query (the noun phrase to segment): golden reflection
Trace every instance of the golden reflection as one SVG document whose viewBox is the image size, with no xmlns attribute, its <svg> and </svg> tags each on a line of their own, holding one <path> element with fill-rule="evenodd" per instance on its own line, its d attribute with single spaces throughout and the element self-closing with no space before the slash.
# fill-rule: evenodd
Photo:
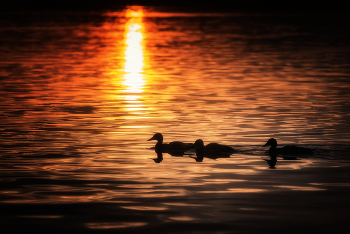
<svg viewBox="0 0 350 234">
<path fill-rule="evenodd" d="M 265 189 L 261 189 L 245 188 L 229 188 L 228 190 L 222 191 L 199 191 L 199 193 L 255 193 L 264 192 L 267 190 Z"/>
<path fill-rule="evenodd" d="M 293 186 L 281 185 L 279 186 L 273 186 L 275 187 L 282 188 L 291 189 L 289 190 L 305 191 L 320 191 L 325 190 L 327 189 L 316 187 L 300 186 Z"/>
<path fill-rule="evenodd" d="M 350 183 L 309 183 L 310 185 L 321 186 L 342 186 L 349 187 L 350 185 Z"/>
<path fill-rule="evenodd" d="M 86 226 L 91 229 L 102 229 L 119 228 L 124 228 L 142 226 L 147 225 L 147 223 L 145 222 L 103 222 L 101 223 L 86 223 Z"/>
<path fill-rule="evenodd" d="M 170 220 L 181 221 L 193 221 L 197 219 L 191 217 L 185 216 L 179 216 L 177 217 L 169 217 Z"/>
<path fill-rule="evenodd" d="M 204 204 L 199 204 L 183 203 L 179 203 L 176 202 L 172 203 L 161 203 L 168 206 L 178 206 L 176 207 L 183 206 L 188 206 L 186 207 L 191 206 L 195 206 L 193 207 L 202 206 L 207 206 Z"/>
<path fill-rule="evenodd" d="M 166 210 L 169 208 L 163 207 L 159 207 L 143 206 L 122 206 L 120 207 L 125 209 L 140 210 Z"/>
<path fill-rule="evenodd" d="M 144 63 L 143 48 L 143 24 L 142 20 L 143 12 L 143 8 L 138 6 L 131 6 L 126 10 L 125 15 L 128 21 L 126 22 L 125 29 L 125 48 L 124 79 L 123 84 L 124 88 L 124 92 L 128 94 L 124 96 L 127 103 L 128 104 L 124 106 L 126 110 L 135 114 L 139 114 L 143 110 L 143 106 L 141 103 L 141 95 L 137 95 L 143 92 L 143 87 L 145 82 L 143 72 Z"/>
</svg>

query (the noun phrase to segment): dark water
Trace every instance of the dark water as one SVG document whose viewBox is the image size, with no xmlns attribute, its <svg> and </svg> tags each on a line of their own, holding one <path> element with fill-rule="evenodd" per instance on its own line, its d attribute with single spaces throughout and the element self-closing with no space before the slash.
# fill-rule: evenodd
<svg viewBox="0 0 350 234">
<path fill-rule="evenodd" d="M 348 221 L 350 186 L 349 175 L 350 33 L 348 28 L 349 18 L 344 15 L 184 13 L 145 9 L 132 11 L 99 13 L 47 12 L 5 13 L 0 16 L 0 83 L 1 94 L 0 152 L 0 223 L 5 233 L 22 233 L 26 230 L 75 233 L 81 231 L 97 233 L 242 233 L 271 232 L 280 233 L 341 232 Z M 230 145 L 238 151 L 229 157 L 204 158 L 202 162 L 197 162 L 192 152 L 178 157 L 163 153 L 163 161 L 155 164 L 156 154 L 151 148 L 155 142 L 146 142 L 156 132 L 162 132 L 166 142 L 178 140 L 192 142 L 201 137 L 205 143 L 218 142 Z M 262 146 L 271 137 L 277 138 L 280 146 L 294 144 L 315 149 L 314 155 L 270 158 Z"/>
</svg>

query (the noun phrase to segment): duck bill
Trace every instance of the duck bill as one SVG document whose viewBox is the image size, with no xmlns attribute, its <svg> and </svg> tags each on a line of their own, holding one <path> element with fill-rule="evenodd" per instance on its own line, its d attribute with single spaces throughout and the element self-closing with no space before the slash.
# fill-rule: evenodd
<svg viewBox="0 0 350 234">
<path fill-rule="evenodd" d="M 269 145 L 267 142 L 266 144 L 261 147 L 265 147 Z"/>
<path fill-rule="evenodd" d="M 147 140 L 148 141 L 155 140 L 154 135 L 153 137 Z"/>
</svg>

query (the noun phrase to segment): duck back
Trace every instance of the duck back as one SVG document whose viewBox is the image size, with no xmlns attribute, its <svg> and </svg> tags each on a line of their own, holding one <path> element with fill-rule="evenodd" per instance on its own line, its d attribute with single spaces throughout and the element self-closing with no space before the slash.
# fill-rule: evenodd
<svg viewBox="0 0 350 234">
<path fill-rule="evenodd" d="M 168 150 L 172 150 L 174 151 L 178 150 L 181 151 L 185 151 L 190 149 L 193 148 L 193 143 L 185 143 L 177 141 L 173 141 L 175 142 L 171 142 L 167 144 L 166 144 L 165 148 Z"/>
<path fill-rule="evenodd" d="M 288 145 L 290 146 L 285 146 L 280 149 L 281 153 L 288 154 L 313 154 L 313 150 L 308 148 L 301 147 L 292 145 Z"/>
<path fill-rule="evenodd" d="M 205 146 L 205 151 L 209 152 L 213 152 L 228 153 L 233 153 L 235 150 L 231 147 L 226 145 L 222 145 L 217 143 L 209 143 L 209 144 Z"/>
</svg>

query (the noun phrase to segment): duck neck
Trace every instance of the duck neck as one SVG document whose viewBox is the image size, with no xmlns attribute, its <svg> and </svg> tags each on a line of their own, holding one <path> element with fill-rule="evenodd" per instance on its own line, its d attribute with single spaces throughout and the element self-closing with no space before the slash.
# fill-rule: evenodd
<svg viewBox="0 0 350 234">
<path fill-rule="evenodd" d="M 271 145 L 270 150 L 269 148 L 269 153 L 276 153 L 277 149 L 277 144 L 275 145 Z"/>
<path fill-rule="evenodd" d="M 204 147 L 202 146 L 198 146 L 196 149 L 196 153 L 197 155 L 201 155 L 202 156 L 204 152 Z"/>
<path fill-rule="evenodd" d="M 158 141 L 155 146 L 157 148 L 163 147 L 162 146 L 162 142 Z"/>
<path fill-rule="evenodd" d="M 161 150 L 162 150 L 163 146 L 163 139 L 158 139 L 156 144 L 155 147 L 156 149 Z"/>
</svg>

